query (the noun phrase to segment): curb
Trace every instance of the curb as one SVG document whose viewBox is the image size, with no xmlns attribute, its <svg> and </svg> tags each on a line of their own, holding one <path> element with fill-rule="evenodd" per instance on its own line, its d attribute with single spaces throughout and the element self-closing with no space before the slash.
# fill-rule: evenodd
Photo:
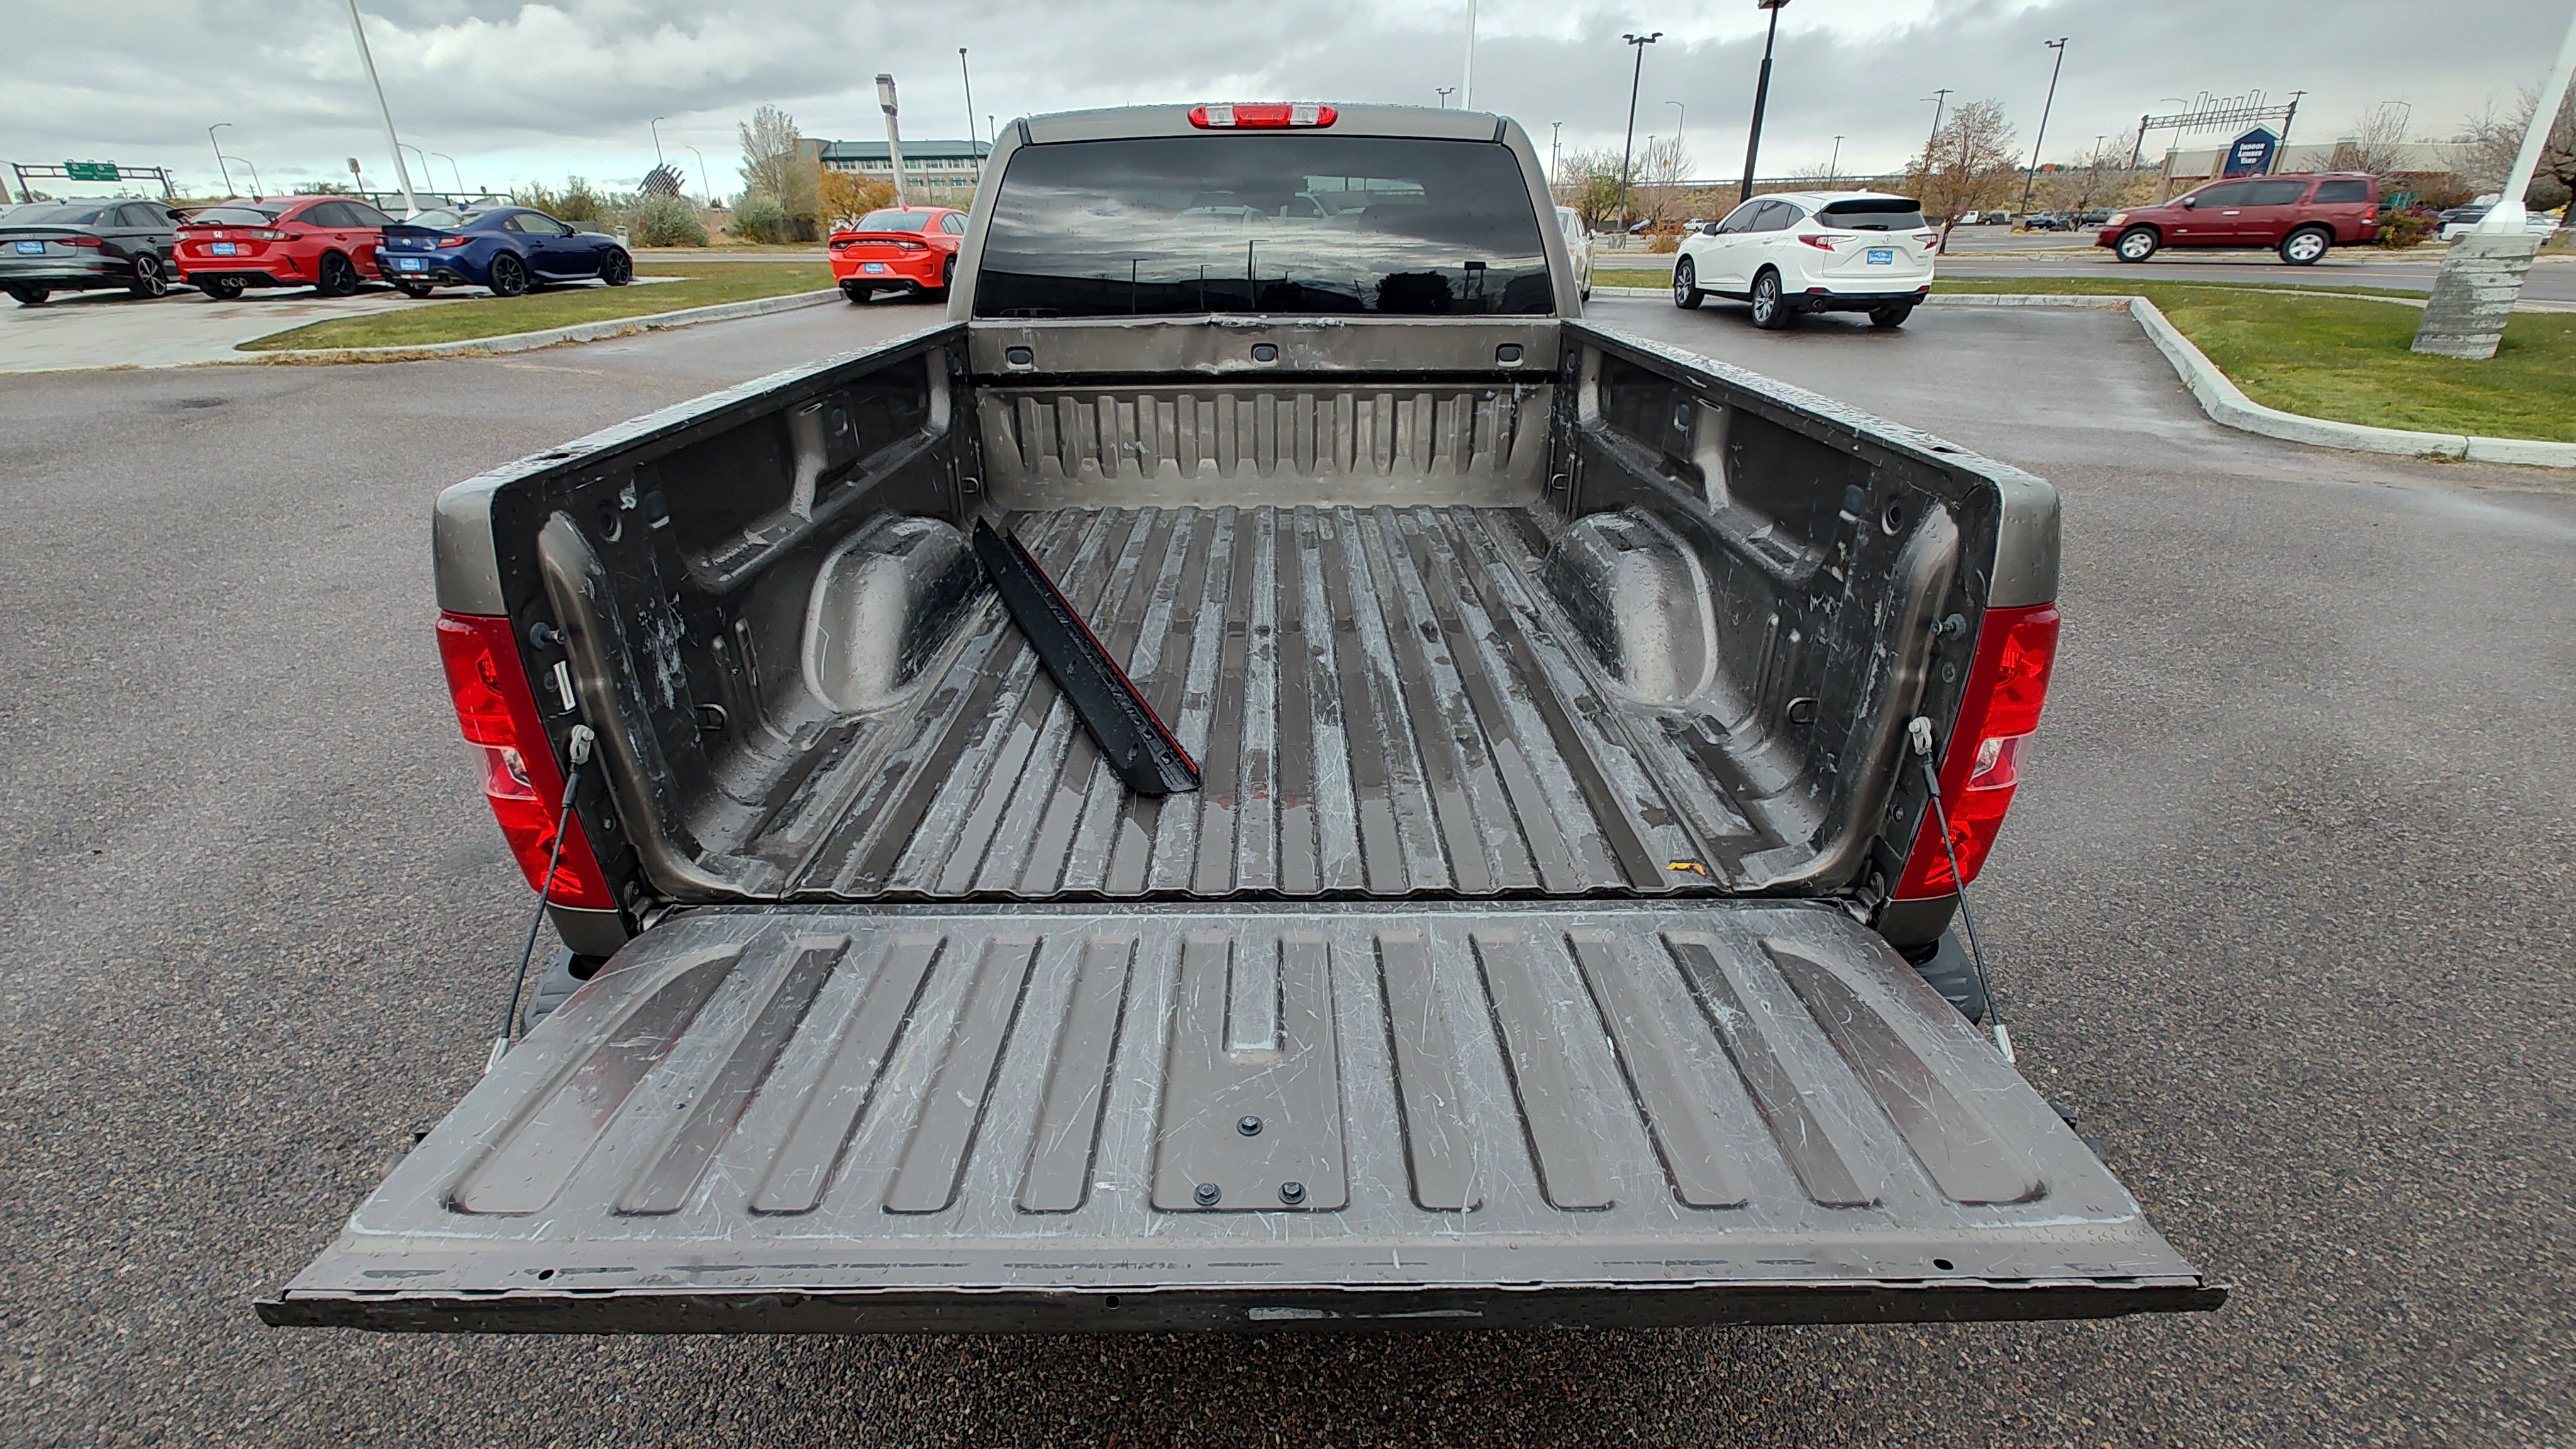
<svg viewBox="0 0 2576 1449">
<path fill-rule="evenodd" d="M 1929 301 L 1949 306 L 2052 306 L 2106 309 L 2124 305 L 2213 421 L 2237 429 L 2292 442 L 2380 454 L 2437 457 L 2560 468 L 2576 468 L 2576 443 L 2399 430 L 2313 418 L 2255 403 L 2145 297 L 2053 294 L 1935 294 Z"/>
<path fill-rule="evenodd" d="M 393 346 L 281 350 L 246 354 L 221 360 L 214 365 L 242 363 L 340 363 L 401 361 L 456 356 L 505 354 L 770 314 L 843 300 L 836 288 L 633 317 L 612 319 L 538 331 L 437 343 Z"/>
<path fill-rule="evenodd" d="M 2389 455 L 2421 456 L 2558 468 L 2576 468 L 2576 443 L 2399 430 L 2313 418 L 2254 403 L 2144 296 L 2103 294 L 1935 293 L 1923 304 L 1950 307 L 2048 307 L 2098 310 L 2127 309 L 2213 421 L 2235 429 L 2302 444 Z M 1663 297 L 1663 289 L 1596 287 L 1595 296 Z"/>
</svg>

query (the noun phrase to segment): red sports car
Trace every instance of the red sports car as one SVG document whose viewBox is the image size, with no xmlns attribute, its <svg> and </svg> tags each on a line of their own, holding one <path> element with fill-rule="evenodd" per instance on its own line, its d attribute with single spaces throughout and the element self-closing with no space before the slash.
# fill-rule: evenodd
<svg viewBox="0 0 2576 1449">
<path fill-rule="evenodd" d="M 935 298 L 944 298 L 955 273 L 957 258 L 966 228 L 966 213 L 950 208 L 914 207 L 873 211 L 853 227 L 834 231 L 829 241 L 830 264 L 838 284 L 852 303 L 864 303 L 878 291 L 904 291 Z"/>
<path fill-rule="evenodd" d="M 230 200 L 197 210 L 180 224 L 175 258 L 182 282 L 221 300 L 237 299 L 246 288 L 311 286 L 322 296 L 355 294 L 363 279 L 380 279 L 375 254 L 390 218 L 361 201 L 328 196 Z"/>
</svg>

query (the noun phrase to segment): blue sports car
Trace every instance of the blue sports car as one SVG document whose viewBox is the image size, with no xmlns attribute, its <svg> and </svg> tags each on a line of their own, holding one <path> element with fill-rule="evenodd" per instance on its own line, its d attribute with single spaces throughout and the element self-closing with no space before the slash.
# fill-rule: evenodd
<svg viewBox="0 0 2576 1449">
<path fill-rule="evenodd" d="M 437 285 L 482 285 L 498 296 L 514 296 L 549 283 L 596 279 L 612 286 L 624 286 L 634 277 L 631 257 L 613 236 L 581 231 L 542 212 L 515 206 L 496 206 L 482 209 L 422 211 L 405 222 L 385 226 L 375 256 L 381 274 L 407 296 L 426 298 Z"/>
</svg>

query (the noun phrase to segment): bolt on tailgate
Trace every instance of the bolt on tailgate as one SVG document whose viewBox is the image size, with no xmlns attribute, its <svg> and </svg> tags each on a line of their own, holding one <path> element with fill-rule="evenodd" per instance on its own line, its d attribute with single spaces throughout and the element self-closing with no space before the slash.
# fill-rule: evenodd
<svg viewBox="0 0 2576 1449">
<path fill-rule="evenodd" d="M 704 911 L 642 936 L 500 1064 L 360 1209 L 337 1244 L 259 1311 L 270 1323 L 490 1331 L 1080 1331 L 1206 1327 L 1609 1325 L 2065 1317 L 2213 1307 L 2223 1296 L 2166 1245 L 2084 1144 L 1939 996 L 1848 915 L 1818 904 L 1693 905 L 1680 908 L 1323 910 Z"/>
</svg>

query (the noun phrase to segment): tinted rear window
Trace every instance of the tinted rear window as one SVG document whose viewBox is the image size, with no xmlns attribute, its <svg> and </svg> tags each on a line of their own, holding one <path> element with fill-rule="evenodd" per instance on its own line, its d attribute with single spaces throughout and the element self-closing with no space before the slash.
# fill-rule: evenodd
<svg viewBox="0 0 2576 1449">
<path fill-rule="evenodd" d="M 2256 182 L 2250 185 L 2245 205 L 2265 206 L 2296 204 L 2306 191 L 2307 183 L 2302 180 Z"/>
<path fill-rule="evenodd" d="M 423 228 L 442 229 L 455 228 L 463 223 L 463 215 L 451 210 L 432 209 L 422 211 L 409 218 L 406 224 Z"/>
<path fill-rule="evenodd" d="M 2315 204 L 2362 203 L 2369 201 L 2369 183 L 2362 180 L 2335 180 L 2320 182 L 2314 199 Z"/>
<path fill-rule="evenodd" d="M 260 208 L 241 206 L 216 206 L 202 209 L 192 214 L 189 219 L 191 223 L 202 225 L 234 225 L 263 226 L 275 220 L 284 208 Z"/>
<path fill-rule="evenodd" d="M 882 210 L 866 215 L 853 230 L 869 232 L 918 232 L 926 230 L 934 214 L 922 211 Z"/>
<path fill-rule="evenodd" d="M 1493 143 L 1297 134 L 1241 134 L 1046 144 L 1014 153 L 997 195 L 976 289 L 977 316 L 1159 315 L 1208 312 L 1544 315 L 1554 306 L 1539 218 L 1511 151 Z"/>
<path fill-rule="evenodd" d="M 1843 200 L 1826 203 L 1817 216 L 1818 223 L 1837 228 L 1868 231 L 1922 230 L 1927 224 L 1917 201 L 1892 197 Z"/>
<path fill-rule="evenodd" d="M 37 208 L 23 215 L 14 215 L 9 219 L 12 225 L 39 225 L 82 226 L 96 224 L 107 208 L 99 205 L 68 204 Z"/>
</svg>

